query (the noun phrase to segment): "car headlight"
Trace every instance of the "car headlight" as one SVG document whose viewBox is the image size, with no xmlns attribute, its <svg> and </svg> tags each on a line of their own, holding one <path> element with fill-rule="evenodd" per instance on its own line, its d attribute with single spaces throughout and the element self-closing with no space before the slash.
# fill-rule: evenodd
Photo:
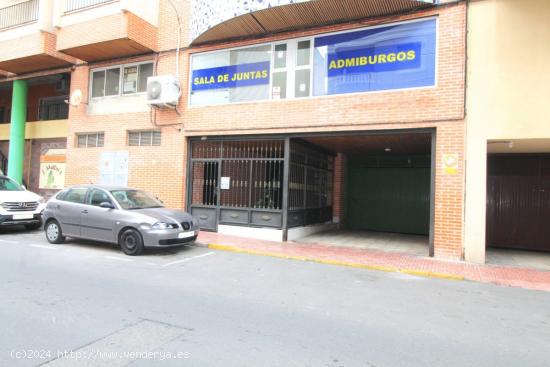
<svg viewBox="0 0 550 367">
<path fill-rule="evenodd" d="M 173 229 L 178 228 L 178 225 L 173 223 L 162 222 L 158 222 L 154 224 L 153 224 L 151 228 L 154 229 L 161 229 L 159 230 L 166 229 Z"/>
</svg>

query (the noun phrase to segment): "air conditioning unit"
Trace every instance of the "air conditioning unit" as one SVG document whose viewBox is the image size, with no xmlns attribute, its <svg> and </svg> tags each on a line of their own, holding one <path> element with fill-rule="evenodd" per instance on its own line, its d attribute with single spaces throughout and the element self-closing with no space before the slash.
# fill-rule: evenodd
<svg viewBox="0 0 550 367">
<path fill-rule="evenodd" d="M 159 76 L 152 76 L 147 78 L 147 104 L 159 107 L 174 107 L 178 104 L 181 93 L 180 85 L 178 79 L 172 75 L 161 75 Z"/>
</svg>

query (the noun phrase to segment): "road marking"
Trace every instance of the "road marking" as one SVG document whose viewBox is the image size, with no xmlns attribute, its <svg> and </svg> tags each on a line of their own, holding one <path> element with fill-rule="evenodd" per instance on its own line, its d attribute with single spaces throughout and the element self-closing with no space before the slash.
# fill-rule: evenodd
<svg viewBox="0 0 550 367">
<path fill-rule="evenodd" d="M 209 252 L 207 253 L 191 257 L 185 258 L 184 259 L 175 261 L 162 265 L 163 267 L 167 267 L 173 265 L 183 263 L 199 258 L 209 256 L 215 254 L 215 252 Z"/>
<path fill-rule="evenodd" d="M 31 247 L 47 249 L 52 250 L 58 250 L 58 248 L 54 246 L 44 245 L 36 244 L 32 244 L 30 245 Z"/>
<path fill-rule="evenodd" d="M 12 244 L 16 244 L 20 242 L 19 241 L 15 241 L 9 240 L 0 239 L 0 242 L 8 243 Z"/>
<path fill-rule="evenodd" d="M 119 257 L 111 256 L 102 256 L 107 259 L 122 261 L 127 262 L 133 262 L 133 260 L 132 259 L 128 259 Z"/>
<path fill-rule="evenodd" d="M 156 263 L 151 262 L 145 262 L 146 265 L 156 266 L 161 265 Z"/>
</svg>

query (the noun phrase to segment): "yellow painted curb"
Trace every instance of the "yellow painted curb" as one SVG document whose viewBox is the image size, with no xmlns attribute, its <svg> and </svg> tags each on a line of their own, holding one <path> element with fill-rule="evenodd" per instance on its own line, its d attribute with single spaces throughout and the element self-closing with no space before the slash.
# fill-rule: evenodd
<svg viewBox="0 0 550 367">
<path fill-rule="evenodd" d="M 245 249 L 233 246 L 217 244 L 207 244 L 207 247 L 211 249 L 246 254 L 272 257 L 284 259 L 304 261 L 313 262 L 323 264 L 350 267 L 370 270 L 402 273 L 410 275 L 433 278 L 437 278 L 460 281 L 465 279 L 463 276 L 410 269 L 401 269 L 383 266 L 362 264 L 350 262 L 346 262 L 337 260 L 319 259 L 300 256 L 287 255 L 275 253 L 252 250 Z"/>
</svg>

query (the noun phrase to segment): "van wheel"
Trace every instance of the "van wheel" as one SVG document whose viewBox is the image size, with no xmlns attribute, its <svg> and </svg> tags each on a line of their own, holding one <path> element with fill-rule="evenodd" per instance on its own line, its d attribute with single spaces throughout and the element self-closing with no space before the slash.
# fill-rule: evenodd
<svg viewBox="0 0 550 367">
<path fill-rule="evenodd" d="M 143 245 L 143 240 L 141 235 L 138 230 L 132 229 L 126 229 L 120 236 L 119 240 L 119 244 L 121 248 L 126 255 L 135 256 L 141 254 L 143 251 L 144 246 Z"/>
<path fill-rule="evenodd" d="M 48 241 L 49 242 L 53 244 L 59 244 L 64 242 L 65 241 L 65 237 L 63 236 L 61 228 L 59 224 L 56 220 L 52 220 L 48 221 L 45 227 L 45 231 L 46 237 Z"/>
</svg>

